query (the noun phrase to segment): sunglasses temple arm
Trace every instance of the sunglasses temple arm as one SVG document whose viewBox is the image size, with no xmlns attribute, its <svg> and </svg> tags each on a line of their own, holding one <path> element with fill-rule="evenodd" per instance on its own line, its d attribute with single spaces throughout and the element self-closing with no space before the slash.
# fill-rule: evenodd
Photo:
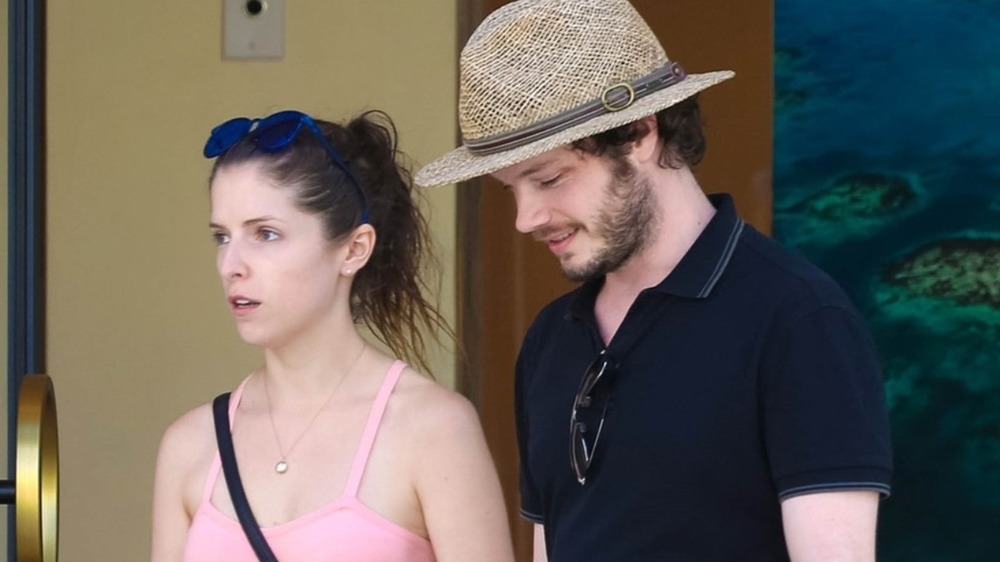
<svg viewBox="0 0 1000 562">
<path fill-rule="evenodd" d="M 310 130 L 323 145 L 336 165 L 343 171 L 358 192 L 362 202 L 362 223 L 367 223 L 369 217 L 367 199 L 366 195 L 347 164 L 335 149 L 329 142 L 326 137 L 314 122 L 310 120 L 305 122 Z"/>
</svg>

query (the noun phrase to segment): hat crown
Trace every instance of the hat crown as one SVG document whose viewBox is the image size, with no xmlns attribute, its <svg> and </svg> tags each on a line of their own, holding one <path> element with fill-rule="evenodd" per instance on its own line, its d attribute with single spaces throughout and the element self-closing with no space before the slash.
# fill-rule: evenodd
<svg viewBox="0 0 1000 562">
<path fill-rule="evenodd" d="M 521 0 L 502 7 L 487 17 L 470 38 L 460 57 L 459 123 L 465 140 L 483 139 L 522 129 L 602 97 L 610 86 L 644 77 L 670 62 L 654 33 L 627 0 Z"/>
</svg>

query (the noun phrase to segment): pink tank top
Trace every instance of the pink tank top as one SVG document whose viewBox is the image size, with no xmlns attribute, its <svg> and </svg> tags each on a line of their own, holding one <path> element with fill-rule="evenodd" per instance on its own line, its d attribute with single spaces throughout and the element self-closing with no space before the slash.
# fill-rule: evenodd
<svg viewBox="0 0 1000 562">
<path fill-rule="evenodd" d="M 296 519 L 279 525 L 262 529 L 264 536 L 280 562 L 320 562 L 349 560 L 353 562 L 433 562 L 435 558 L 429 541 L 388 520 L 358 500 L 357 494 L 372 447 L 390 395 L 406 364 L 396 361 L 390 368 L 372 406 L 343 494 L 331 503 Z M 210 467 L 201 502 L 188 532 L 184 554 L 184 562 L 257 562 L 256 557 L 238 521 L 220 512 L 211 502 L 211 496 L 221 468 L 220 458 L 217 452 Z M 229 412 L 231 425 L 245 385 L 245 380 L 234 393 Z"/>
</svg>

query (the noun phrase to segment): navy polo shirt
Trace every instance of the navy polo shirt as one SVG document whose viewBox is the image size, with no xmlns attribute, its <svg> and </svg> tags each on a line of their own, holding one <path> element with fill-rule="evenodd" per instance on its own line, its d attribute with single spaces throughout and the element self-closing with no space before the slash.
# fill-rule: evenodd
<svg viewBox="0 0 1000 562">
<path fill-rule="evenodd" d="M 740 220 L 728 194 L 710 197 L 717 213 L 677 266 L 661 283 L 640 293 L 605 351 L 614 368 L 602 381 L 604 421 L 585 484 L 578 484 L 570 463 L 570 418 L 575 395 L 587 366 L 605 348 L 595 324 L 594 303 L 604 279 L 590 281 L 545 307 L 528 330 L 516 366 L 516 414 L 521 460 L 521 514 L 544 527 L 551 562 L 606 561 L 788 561 L 781 521 L 780 500 L 796 495 L 823 491 L 869 489 L 888 495 L 892 465 L 889 426 L 878 356 L 863 320 L 839 287 L 826 274 Z"/>
</svg>

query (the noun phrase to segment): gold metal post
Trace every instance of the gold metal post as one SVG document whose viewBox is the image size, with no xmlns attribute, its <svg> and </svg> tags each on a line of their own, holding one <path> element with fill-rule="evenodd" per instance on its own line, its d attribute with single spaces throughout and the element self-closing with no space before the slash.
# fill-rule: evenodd
<svg viewBox="0 0 1000 562">
<path fill-rule="evenodd" d="M 53 385 L 50 377 L 43 374 L 31 374 L 23 377 L 18 403 L 15 494 L 17 562 L 56 562 L 58 554 L 58 511 L 59 477 L 58 436 L 56 406 Z"/>
</svg>

